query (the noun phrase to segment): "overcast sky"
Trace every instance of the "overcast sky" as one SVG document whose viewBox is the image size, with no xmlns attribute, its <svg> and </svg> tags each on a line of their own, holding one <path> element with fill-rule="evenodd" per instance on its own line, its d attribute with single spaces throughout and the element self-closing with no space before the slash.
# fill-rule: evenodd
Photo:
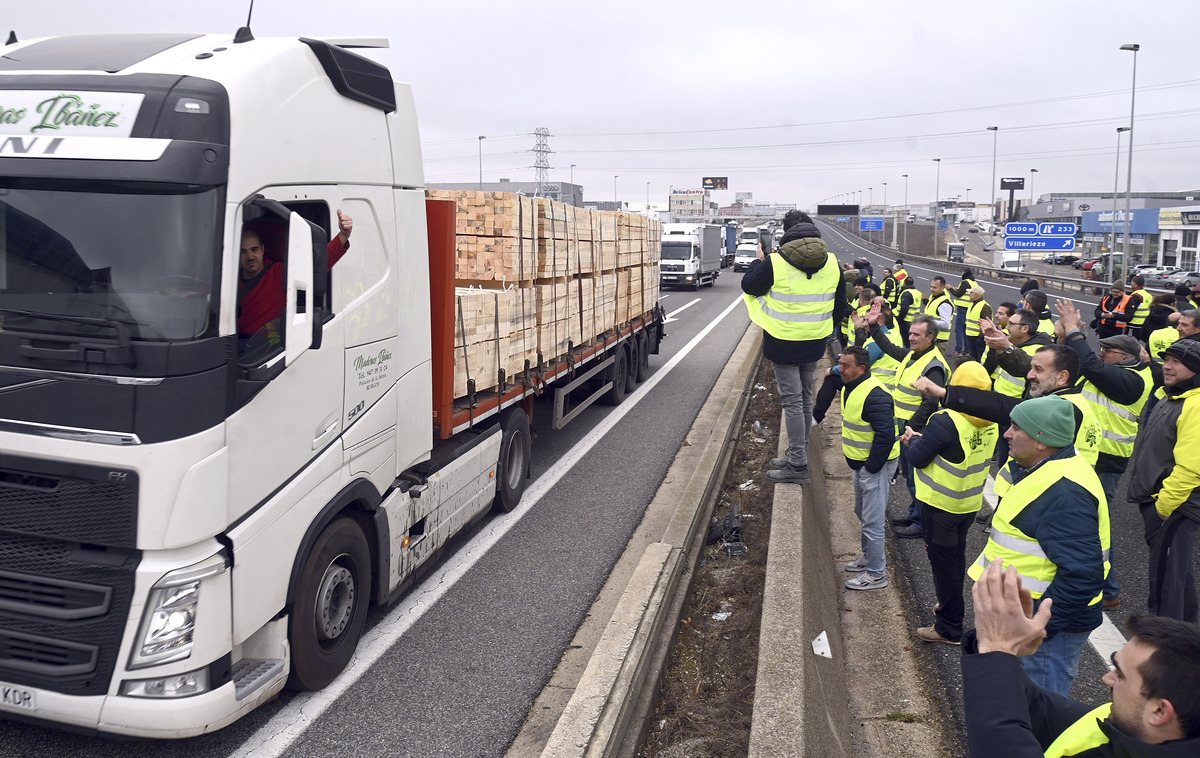
<svg viewBox="0 0 1200 758">
<path fill-rule="evenodd" d="M 893 204 L 904 203 L 906 179 L 910 203 L 932 201 L 940 162 L 940 197 L 986 201 L 992 177 L 993 134 L 985 128 L 997 125 L 997 177 L 1023 176 L 1037 195 L 1113 190 L 1118 126 L 1128 125 L 1134 56 L 1119 46 L 1138 42 L 1133 191 L 1176 191 L 1200 187 L 1200 74 L 1195 55 L 1195 1 L 1113 2 L 797 2 L 515 2 L 460 0 L 437 3 L 289 0 L 256 0 L 252 28 L 257 36 L 387 36 L 392 48 L 371 55 L 389 66 L 395 79 L 412 83 L 417 101 L 428 182 L 477 180 L 481 134 L 484 180 L 532 181 L 534 128 L 551 130 L 551 179 L 582 184 L 585 199 L 611 200 L 614 194 L 636 206 L 663 201 L 671 188 L 698 188 L 702 176 L 728 176 L 730 190 L 713 196 L 725 204 L 739 191 L 754 193 L 754 200 L 810 206 L 862 190 L 862 199 Z M 150 31 L 231 32 L 245 23 L 248 1 L 45 0 L 7 3 L 2 22 L 22 39 L 59 34 Z M 1119 188 L 1125 188 L 1125 154 L 1122 150 Z"/>
</svg>

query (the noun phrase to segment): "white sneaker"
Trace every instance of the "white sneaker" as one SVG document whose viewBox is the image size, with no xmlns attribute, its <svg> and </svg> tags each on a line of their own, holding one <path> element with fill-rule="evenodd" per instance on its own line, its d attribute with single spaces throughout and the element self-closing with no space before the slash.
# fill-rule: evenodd
<svg viewBox="0 0 1200 758">
<path fill-rule="evenodd" d="M 849 572 L 856 573 L 860 573 L 866 571 L 867 567 L 867 560 L 863 554 L 859 554 L 854 560 L 845 564 L 844 569 Z"/>
<path fill-rule="evenodd" d="M 864 572 L 857 575 L 846 581 L 845 588 L 852 590 L 870 590 L 886 588 L 888 585 L 888 580 L 886 575 L 882 575 L 877 577 L 873 577 L 868 573 Z"/>
</svg>

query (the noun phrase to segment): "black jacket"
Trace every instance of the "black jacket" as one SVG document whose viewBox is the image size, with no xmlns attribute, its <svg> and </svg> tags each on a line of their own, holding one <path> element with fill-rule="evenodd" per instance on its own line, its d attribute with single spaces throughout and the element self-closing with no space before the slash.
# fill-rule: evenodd
<svg viewBox="0 0 1200 758">
<path fill-rule="evenodd" d="M 911 351 L 901 346 L 894 345 L 876 324 L 870 327 L 870 335 L 883 352 L 894 359 L 903 362 Z M 929 418 L 938 408 L 938 398 L 926 396 L 922 400 L 918 409 L 906 424 L 915 431 L 922 430 Z M 924 375 L 940 386 L 945 386 L 947 379 L 945 371 L 940 367 L 935 366 L 928 369 Z"/>
<path fill-rule="evenodd" d="M 991 375 L 998 366 L 1003 367 L 1005 371 L 1016 377 L 1026 377 L 1030 369 L 1032 357 L 1022 348 L 1026 345 L 1033 345 L 1042 346 L 1051 344 L 1054 340 L 1051 336 L 1039 330 L 1033 334 L 1027 342 L 1016 348 L 1010 355 L 990 349 L 984 363 L 985 370 Z"/>
<path fill-rule="evenodd" d="M 781 239 L 779 252 L 773 253 L 811 277 L 823 266 L 826 258 L 816 254 L 819 248 L 824 249 L 817 226 L 809 223 L 798 223 L 787 230 Z M 824 354 L 826 345 L 825 339 L 796 341 L 780 340 L 764 331 L 763 356 L 774 363 L 796 365 L 818 362 Z M 755 297 L 765 296 L 770 290 L 774 282 L 774 270 L 770 262 L 766 259 L 753 261 L 741 280 L 742 291 Z M 835 334 L 839 323 L 850 311 L 840 280 L 835 287 L 833 319 Z M 801 248 L 805 253 L 798 255 L 793 253 Z M 805 244 L 804 240 L 814 240 Z"/>
<path fill-rule="evenodd" d="M 970 758 L 1040 758 L 1057 736 L 1092 710 L 1094 706 L 1071 700 L 1037 687 L 1026 675 L 1018 657 L 1002 652 L 978 653 L 975 630 L 969 630 L 962 640 L 963 697 Z M 1112 756 L 1155 758 L 1177 758 L 1200 755 L 1200 738 L 1185 739 L 1157 745 L 1144 743 L 1118 730 L 1107 720 L 1100 727 L 1108 736 L 1111 742 L 1079 754 L 1080 758 Z"/>
<path fill-rule="evenodd" d="M 922 469 L 930 465 L 938 455 L 953 463 L 962 463 L 965 459 L 960 437 L 953 420 L 945 413 L 933 415 L 923 430 L 921 437 L 915 437 L 909 442 L 907 456 L 914 468 Z"/>
</svg>

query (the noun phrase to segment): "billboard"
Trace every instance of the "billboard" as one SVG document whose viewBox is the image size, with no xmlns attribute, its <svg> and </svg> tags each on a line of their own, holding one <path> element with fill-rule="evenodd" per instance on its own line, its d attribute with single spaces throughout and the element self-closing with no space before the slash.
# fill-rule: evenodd
<svg viewBox="0 0 1200 758">
<path fill-rule="evenodd" d="M 728 190 L 728 177 L 702 177 L 702 188 L 708 190 Z"/>
<path fill-rule="evenodd" d="M 824 216 L 832 215 L 851 216 L 859 216 L 859 206 L 855 204 L 853 205 L 823 205 L 819 204 L 817 207 L 817 215 Z"/>
<path fill-rule="evenodd" d="M 1025 187 L 1024 177 L 1018 177 L 1016 178 L 1001 178 L 1000 190 L 1023 190 Z"/>
</svg>

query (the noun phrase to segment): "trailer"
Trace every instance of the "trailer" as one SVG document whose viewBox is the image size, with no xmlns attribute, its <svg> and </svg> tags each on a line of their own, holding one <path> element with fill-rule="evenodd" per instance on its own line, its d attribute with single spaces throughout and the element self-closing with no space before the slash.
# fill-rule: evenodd
<svg viewBox="0 0 1200 758">
<path fill-rule="evenodd" d="M 426 192 L 413 93 L 384 67 L 341 46 L 370 46 L 373 42 L 260 37 L 243 28 L 235 34 L 92 35 L 8 42 L 0 72 L 0 319 L 0 568 L 8 588 L 0 615 L 0 716 L 138 737 L 180 738 L 218 730 L 275 697 L 282 688 L 317 690 L 336 679 L 355 654 L 369 606 L 396 601 L 453 535 L 491 510 L 512 510 L 522 498 L 531 465 L 530 418 L 537 395 L 552 399 L 555 428 L 595 401 L 619 403 L 644 375 L 664 333 L 658 301 L 660 226 L 642 216 L 593 211 L 507 194 Z M 246 327 L 248 302 L 261 295 L 270 308 L 260 329 Z"/>
<path fill-rule="evenodd" d="M 720 226 L 708 224 L 664 224 L 662 232 L 661 245 L 660 278 L 662 286 L 688 287 L 696 291 L 702 286 L 714 286 L 722 266 L 723 248 Z"/>
</svg>

